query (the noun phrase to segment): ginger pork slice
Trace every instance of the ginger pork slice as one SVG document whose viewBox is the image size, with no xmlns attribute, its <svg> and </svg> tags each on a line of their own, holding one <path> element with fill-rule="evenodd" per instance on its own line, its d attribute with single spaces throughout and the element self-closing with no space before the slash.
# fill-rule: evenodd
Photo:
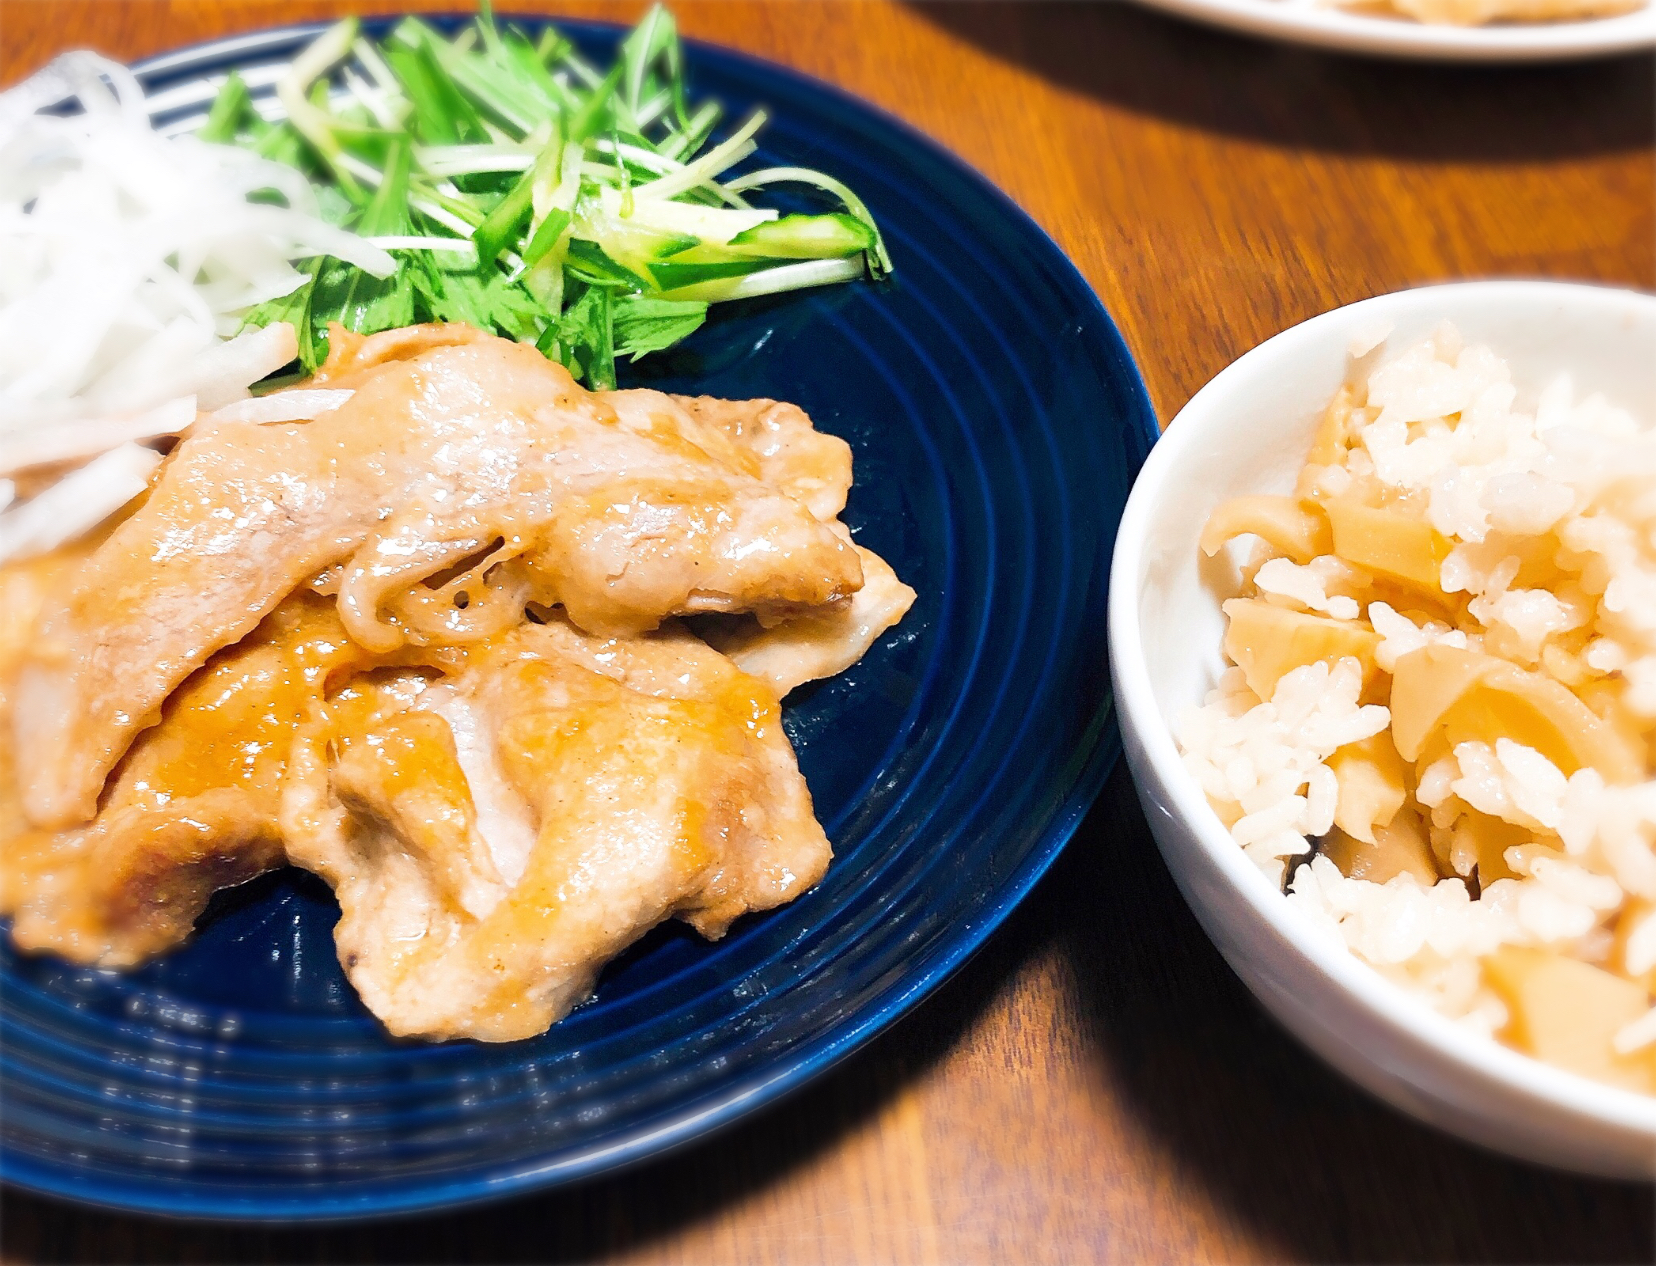
<svg viewBox="0 0 1656 1266">
<path fill-rule="evenodd" d="M 710 397 L 675 396 L 666 398 L 702 431 L 720 435 L 732 446 L 751 455 L 759 476 L 806 506 L 817 519 L 828 523 L 843 511 L 852 481 L 852 455 L 849 445 L 838 437 L 816 430 L 805 412 L 793 404 L 768 399 L 726 400 Z M 618 392 L 610 394 L 625 422 L 632 411 L 619 400 L 625 395 L 644 402 L 658 393 Z"/>
<path fill-rule="evenodd" d="M 335 937 L 346 972 L 371 1010 L 397 1035 L 506 1041 L 539 1034 L 588 995 L 603 964 L 654 925 L 675 915 L 715 938 L 741 913 L 786 903 L 816 883 L 831 857 L 768 687 L 681 630 L 612 641 L 589 637 L 555 616 L 546 626 L 525 626 L 470 655 L 464 671 L 427 686 L 411 701 L 368 680 L 341 692 L 331 729 L 315 736 L 306 777 L 295 781 L 284 820 L 293 860 L 320 873 L 334 888 L 343 912 Z"/>
<path fill-rule="evenodd" d="M 216 654 L 167 699 L 160 723 L 143 733 L 121 763 L 91 824 L 62 831 L 16 830 L 0 844 L 0 911 L 13 917 L 13 939 L 26 951 L 52 951 L 72 960 L 107 967 L 131 966 L 184 940 L 214 891 L 249 879 L 285 861 L 277 822 L 280 787 L 293 737 L 321 697 L 330 676 L 364 662 L 368 655 L 348 640 L 330 602 L 302 593 L 290 598 L 241 642 Z"/>
<path fill-rule="evenodd" d="M 610 392 L 623 424 L 656 434 L 671 432 L 714 452 L 732 451 L 764 480 L 801 503 L 857 551 L 864 583 L 853 595 L 838 602 L 776 614 L 764 612 L 736 617 L 713 616 L 696 622 L 696 632 L 745 671 L 766 681 L 780 698 L 805 682 L 836 675 L 859 661 L 881 635 L 901 621 L 917 596 L 881 556 L 852 541 L 850 531 L 837 519 L 845 506 L 852 479 L 852 452 L 844 440 L 815 430 L 809 417 L 795 405 L 768 399 L 724 400 L 711 397 L 669 397 L 653 391 Z"/>
<path fill-rule="evenodd" d="M 885 559 L 857 545 L 865 583 L 854 595 L 839 603 L 799 613 L 768 626 L 750 615 L 731 619 L 716 617 L 697 622 L 697 632 L 744 671 L 765 681 L 780 699 L 805 682 L 833 676 L 858 663 L 882 634 L 899 623 L 917 598 L 914 590 L 900 580 Z"/>
<path fill-rule="evenodd" d="M 482 551 L 522 556 L 541 600 L 562 604 L 583 628 L 607 635 L 648 630 L 668 616 L 693 611 L 761 611 L 772 617 L 842 601 L 863 583 L 858 552 L 796 499 L 696 445 L 622 425 L 616 409 L 532 349 L 484 335 L 447 343 L 398 331 L 355 343 L 335 382 L 355 391 L 344 405 L 305 424 L 223 423 L 186 438 L 166 463 L 146 503 L 96 550 L 45 612 L 31 656 L 18 677 L 15 725 L 23 803 L 32 822 L 47 829 L 90 821 L 106 777 L 138 732 L 155 723 L 166 696 L 214 652 L 242 638 L 303 580 L 339 564 L 339 611 L 352 638 L 368 649 L 388 653 L 406 639 L 384 608 L 396 595 Z M 376 359 L 375 339 L 390 339 L 408 359 Z"/>
</svg>

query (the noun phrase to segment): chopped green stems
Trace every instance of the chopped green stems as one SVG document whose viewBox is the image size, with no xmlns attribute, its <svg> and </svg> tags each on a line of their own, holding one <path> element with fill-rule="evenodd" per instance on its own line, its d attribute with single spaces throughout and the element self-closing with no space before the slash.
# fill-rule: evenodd
<svg viewBox="0 0 1656 1266">
<path fill-rule="evenodd" d="M 379 236 L 365 239 L 371 244 L 386 250 L 427 250 L 464 255 L 476 260 L 477 248 L 473 241 L 463 238 L 420 236 Z"/>
<path fill-rule="evenodd" d="M 531 191 L 531 217 L 527 232 L 533 237 L 549 210 L 559 206 L 554 197 L 562 182 L 562 167 L 565 148 L 558 136 L 548 136 L 533 165 Z"/>
<path fill-rule="evenodd" d="M 676 49 L 676 31 L 672 17 L 664 8 L 656 7 L 649 12 L 623 43 L 620 59 L 625 71 L 626 98 L 635 117 L 638 113 L 642 98 L 645 78 L 653 62 L 671 46 Z"/>
<path fill-rule="evenodd" d="M 687 165 L 677 160 L 636 146 L 608 140 L 596 140 L 591 145 L 601 153 L 616 156 L 625 164 L 642 169 L 639 175 L 665 175 L 683 171 Z M 696 182 L 692 189 L 708 191 L 732 207 L 746 209 L 749 205 L 740 195 L 730 192 L 728 188 L 710 177 Z M 594 163 L 588 165 L 586 174 L 606 183 L 617 183 L 618 166 Z M 754 147 L 750 143 L 740 148 L 736 161 L 750 153 Z"/>
<path fill-rule="evenodd" d="M 542 32 L 541 37 L 534 49 L 535 55 L 545 64 L 550 64 L 563 50 L 564 42 L 557 30 L 549 25 Z"/>
<path fill-rule="evenodd" d="M 476 28 L 481 34 L 485 45 L 491 54 L 497 58 L 504 54 L 504 46 L 495 23 L 491 0 L 480 0 Z"/>
<path fill-rule="evenodd" d="M 198 134 L 203 140 L 219 143 L 229 143 L 235 139 L 237 121 L 252 106 L 251 97 L 244 82 L 238 73 L 231 71 L 223 87 L 212 105 L 207 120 Z"/>
<path fill-rule="evenodd" d="M 398 92 L 397 81 L 373 44 L 365 38 L 359 36 L 352 41 L 351 50 L 377 88 L 384 93 L 391 94 Z"/>
<path fill-rule="evenodd" d="M 350 154 L 342 152 L 335 155 L 333 165 L 360 180 L 370 188 L 376 188 L 381 184 L 382 174 L 378 169 Z"/>
<path fill-rule="evenodd" d="M 892 264 L 877 225 L 867 207 L 848 186 L 833 178 L 811 169 L 792 167 L 782 167 L 756 171 L 727 182 L 725 187 L 733 191 L 754 189 L 780 183 L 802 183 L 820 188 L 837 196 L 847 210 L 870 229 L 874 234 L 873 261 L 875 273 L 882 276 L 892 272 Z"/>
<path fill-rule="evenodd" d="M 423 169 L 433 174 L 447 177 L 493 173 L 513 173 L 525 171 L 534 165 L 536 155 L 533 151 L 509 149 L 503 146 L 457 146 L 436 148 L 422 147 L 415 152 Z"/>
<path fill-rule="evenodd" d="M 434 193 L 429 196 L 411 195 L 410 205 L 427 218 L 450 229 L 458 235 L 469 239 L 484 217 L 479 213 L 475 222 L 469 222 L 464 215 L 457 213 L 457 205 L 438 194 Z"/>
<path fill-rule="evenodd" d="M 634 202 L 630 169 L 623 163 L 617 166 L 620 195 L 619 214 L 624 219 L 631 218 L 634 212 Z M 612 140 L 612 146 L 619 146 L 619 140 Z"/>
<path fill-rule="evenodd" d="M 692 153 L 703 144 L 723 113 L 717 102 L 707 102 L 702 105 L 681 131 L 670 135 L 660 148 L 664 156 L 677 159 Z"/>
<path fill-rule="evenodd" d="M 398 236 L 405 235 L 408 224 L 408 191 L 411 157 L 411 146 L 406 138 L 398 138 L 388 149 L 385 169 L 381 174 L 381 183 L 356 227 L 365 235 L 388 234 Z"/>
<path fill-rule="evenodd" d="M 604 76 L 601 75 L 574 51 L 570 50 L 565 56 L 562 63 L 590 90 L 595 89 L 603 82 Z"/>
<path fill-rule="evenodd" d="M 601 138 L 592 142 L 592 148 L 603 154 L 608 154 L 654 172 L 667 173 L 681 169 L 684 164 L 643 148 L 605 138 Z"/>
<path fill-rule="evenodd" d="M 385 94 L 371 85 L 351 67 L 347 65 L 343 72 L 343 78 L 348 94 L 365 109 L 384 130 L 393 131 L 400 127 L 402 121 L 388 106 Z"/>
<path fill-rule="evenodd" d="M 525 172 L 506 196 L 486 218 L 473 235 L 477 248 L 480 265 L 492 264 L 510 240 L 515 240 L 519 226 L 530 216 L 532 208 L 532 173 Z"/>
<path fill-rule="evenodd" d="M 582 160 L 583 148 L 577 142 L 567 142 L 563 149 L 558 168 L 558 182 L 542 205 L 536 206 L 536 216 L 543 217 L 549 215 L 555 210 L 573 214 L 580 196 L 584 164 Z"/>
<path fill-rule="evenodd" d="M 640 130 L 646 129 L 658 120 L 671 103 L 671 94 L 662 92 L 634 112 L 634 120 Z"/>
<path fill-rule="evenodd" d="M 526 267 L 532 267 L 548 254 L 557 243 L 572 220 L 570 213 L 558 208 L 553 208 L 535 231 L 523 254 L 523 261 Z"/>
<path fill-rule="evenodd" d="M 661 298 L 675 300 L 699 300 L 711 303 L 778 293 L 857 279 L 863 275 L 864 267 L 859 260 L 838 259 L 812 261 L 775 267 L 733 278 L 718 279 L 663 292 Z"/>
<path fill-rule="evenodd" d="M 535 122 L 534 116 L 500 88 L 498 84 L 469 62 L 462 60 L 459 53 L 436 38 L 431 38 L 426 47 L 447 50 L 438 54 L 442 65 L 453 77 L 456 83 L 499 121 L 523 133 L 531 130 Z"/>
<path fill-rule="evenodd" d="M 648 13 L 601 74 L 550 26 L 534 41 L 511 24 L 497 24 L 486 2 L 477 20 L 452 37 L 418 17 L 403 18 L 382 42 L 364 38 L 354 18 L 334 25 L 303 51 L 276 86 L 280 114 L 231 75 L 200 130 L 208 140 L 245 146 L 300 168 L 316 183 L 324 215 L 394 255 L 396 271 L 381 279 L 326 256 L 304 265 L 306 280 L 292 293 L 250 311 L 248 324 L 291 319 L 299 330 L 302 365 L 312 371 L 325 355 L 328 321 L 365 333 L 416 320 L 467 321 L 537 347 L 593 386 L 614 385 L 615 362 L 671 347 L 704 323 L 708 304 L 889 273 L 890 259 L 868 207 L 838 179 L 806 168 L 778 167 L 726 179 L 726 173 L 753 154 L 767 115 L 759 110 L 714 144 L 723 112 L 716 101 L 688 102 L 677 25 L 661 7 Z M 835 199 L 818 214 L 786 214 L 749 204 L 752 192 L 780 184 L 802 185 Z"/>
<path fill-rule="evenodd" d="M 613 108 L 614 93 L 625 67 L 618 62 L 595 89 L 571 120 L 568 131 L 571 139 L 578 142 L 587 140 L 599 131 L 605 110 Z"/>
<path fill-rule="evenodd" d="M 315 82 L 347 54 L 356 36 L 359 24 L 354 16 L 332 26 L 302 52 L 276 86 L 277 96 L 286 110 L 290 122 L 316 149 L 323 159 L 333 165 L 340 152 L 340 144 L 335 134 L 333 121 L 326 112 L 311 103 L 306 94 Z M 358 192 L 349 187 L 349 173 L 339 171 L 348 194 Z"/>
<path fill-rule="evenodd" d="M 708 181 L 756 149 L 753 137 L 766 122 L 764 110 L 757 110 L 737 132 L 701 157 L 684 165 L 681 169 L 641 187 L 638 191 L 639 198 L 659 199 L 669 198 L 688 191 Z"/>
</svg>

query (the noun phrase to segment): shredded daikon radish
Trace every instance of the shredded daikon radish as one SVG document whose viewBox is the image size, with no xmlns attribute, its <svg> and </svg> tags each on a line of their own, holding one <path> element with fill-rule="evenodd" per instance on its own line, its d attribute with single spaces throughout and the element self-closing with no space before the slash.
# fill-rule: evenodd
<svg viewBox="0 0 1656 1266">
<path fill-rule="evenodd" d="M 321 219 L 315 192 L 300 172 L 240 149 L 154 131 L 141 85 L 127 68 L 91 53 L 75 51 L 0 96 L 0 473 L 123 452 L 114 466 L 77 492 L 68 516 L 58 506 L 59 483 L 21 504 L 0 507 L 0 558 L 36 547 L 47 518 L 54 536 L 69 522 L 85 530 L 125 502 L 111 502 L 115 489 L 142 490 L 132 441 L 178 432 L 193 422 L 197 408 L 210 412 L 247 397 L 249 386 L 291 361 L 297 352 L 293 328 L 282 323 L 239 333 L 243 314 L 255 304 L 290 293 L 305 280 L 293 261 L 333 255 L 380 277 L 393 273 L 396 263 L 384 250 Z M 39 113 L 79 104 L 78 114 Z"/>
<path fill-rule="evenodd" d="M 0 563 L 45 553 L 82 535 L 144 491 L 162 455 L 133 442 L 106 452 L 21 505 L 0 514 Z"/>
<path fill-rule="evenodd" d="M 240 422 L 269 423 L 311 420 L 323 413 L 340 407 L 356 393 L 350 389 L 295 389 L 272 393 L 266 396 L 234 402 L 214 412 L 211 416 L 214 422 Z"/>
<path fill-rule="evenodd" d="M 132 415 L 68 419 L 51 428 L 40 428 L 9 436 L 0 452 L 0 473 L 9 474 L 29 468 L 90 458 L 126 443 L 180 433 L 191 425 L 196 416 L 196 398 L 192 395 L 178 398 Z"/>
</svg>

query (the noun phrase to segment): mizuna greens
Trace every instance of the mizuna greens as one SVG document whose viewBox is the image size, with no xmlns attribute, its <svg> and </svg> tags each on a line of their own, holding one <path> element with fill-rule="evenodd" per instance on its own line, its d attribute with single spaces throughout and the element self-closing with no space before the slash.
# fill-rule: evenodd
<svg viewBox="0 0 1656 1266">
<path fill-rule="evenodd" d="M 715 144 L 722 108 L 689 100 L 675 21 L 658 6 L 626 37 L 607 72 L 588 63 L 569 40 L 548 26 L 535 41 L 514 25 L 497 26 L 486 4 L 478 18 L 451 39 L 418 18 L 405 18 L 377 45 L 350 18 L 328 29 L 298 57 L 276 90 L 286 118 L 266 120 L 240 76 L 230 75 L 201 130 L 202 139 L 239 145 L 301 169 L 319 189 L 325 213 L 396 257 L 397 271 L 381 278 L 331 256 L 310 260 L 302 286 L 251 311 L 248 324 L 293 323 L 304 368 L 313 371 L 326 356 L 329 321 L 364 334 L 427 320 L 464 321 L 534 345 L 594 387 L 614 386 L 617 356 L 637 357 L 675 345 L 703 323 L 710 303 L 890 273 L 891 264 L 874 219 L 852 191 L 825 173 L 789 166 L 720 178 L 750 153 L 767 116 L 758 109 Z M 747 195 L 781 184 L 810 186 L 841 209 L 821 214 L 788 214 L 751 205 Z"/>
</svg>

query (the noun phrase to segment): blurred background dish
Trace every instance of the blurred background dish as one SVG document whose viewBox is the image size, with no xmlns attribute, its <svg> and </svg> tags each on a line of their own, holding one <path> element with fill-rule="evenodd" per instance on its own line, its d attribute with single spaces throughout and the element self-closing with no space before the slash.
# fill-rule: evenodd
<svg viewBox="0 0 1656 1266">
<path fill-rule="evenodd" d="M 1349 344 L 1389 322 L 1393 350 L 1409 346 L 1446 320 L 1512 363 L 1520 407 L 1533 407 L 1536 393 L 1561 373 L 1571 373 L 1581 391 L 1598 390 L 1642 413 L 1656 397 L 1656 368 L 1648 353 L 1656 337 L 1656 296 L 1563 282 L 1452 283 L 1380 296 L 1324 314 L 1273 337 L 1222 372 L 1179 413 L 1136 484 L 1118 539 L 1110 606 L 1111 656 L 1127 755 L 1161 853 L 1202 925 L 1255 996 L 1301 1039 L 1348 1076 L 1407 1113 L 1474 1142 L 1534 1161 L 1609 1176 L 1646 1179 L 1656 1173 L 1656 1099 L 1593 1082 L 1529 1058 L 1441 1017 L 1317 934 L 1236 844 L 1181 761 L 1170 728 L 1176 713 L 1200 701 L 1222 671 L 1223 595 L 1201 563 L 1196 541 L 1211 511 L 1234 494 L 1291 489 L 1325 405 L 1341 382 Z"/>
<path fill-rule="evenodd" d="M 1656 6 L 1647 2 L 1628 12 L 1584 19 L 1456 25 L 1422 22 L 1381 7 L 1344 8 L 1298 0 L 1137 0 L 1147 6 L 1193 20 L 1273 40 L 1395 59 L 1449 62 L 1536 63 L 1593 58 L 1656 48 Z"/>
</svg>

